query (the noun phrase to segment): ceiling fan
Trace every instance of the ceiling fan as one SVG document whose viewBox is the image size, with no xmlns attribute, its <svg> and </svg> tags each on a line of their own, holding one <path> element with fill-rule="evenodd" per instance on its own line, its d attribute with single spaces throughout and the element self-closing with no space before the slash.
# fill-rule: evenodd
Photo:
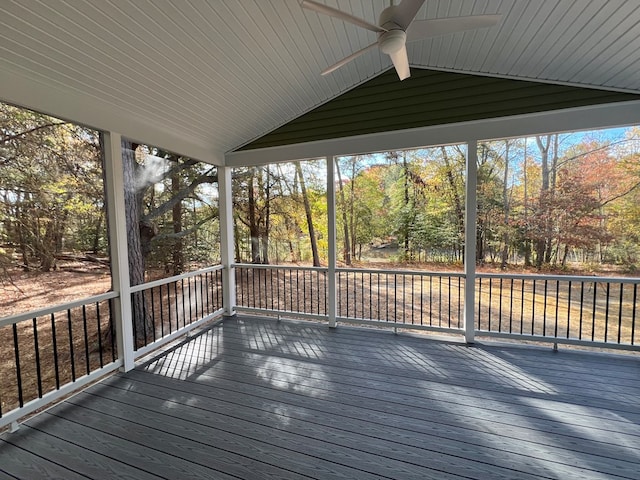
<svg viewBox="0 0 640 480">
<path fill-rule="evenodd" d="M 378 40 L 364 48 L 353 53 L 321 72 L 322 75 L 329 74 L 373 48 L 378 47 L 381 52 L 389 55 L 400 79 L 404 80 L 410 76 L 410 71 L 406 47 L 406 43 L 420 40 L 431 37 L 468 30 L 490 27 L 499 22 L 501 15 L 479 15 L 443 18 L 424 20 L 414 20 L 425 0 L 402 0 L 399 5 L 392 5 L 383 10 L 379 18 L 379 25 L 375 25 L 369 22 L 337 9 L 311 0 L 301 0 L 301 7 L 345 21 L 374 32 L 378 34 Z"/>
</svg>

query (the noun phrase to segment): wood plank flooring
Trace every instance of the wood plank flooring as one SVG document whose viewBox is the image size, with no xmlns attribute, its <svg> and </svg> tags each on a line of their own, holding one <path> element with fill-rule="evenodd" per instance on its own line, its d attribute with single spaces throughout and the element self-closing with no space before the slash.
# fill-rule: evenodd
<svg viewBox="0 0 640 480">
<path fill-rule="evenodd" d="M 0 437 L 0 478 L 233 479 L 563 479 L 640 479 L 640 356 L 561 351 L 554 353 L 550 348 L 491 344 L 473 346 L 363 328 L 341 327 L 331 331 L 325 325 L 242 316 L 234 318 L 167 349 L 162 355 L 126 374 L 116 374 L 27 421 L 18 432 Z"/>
</svg>

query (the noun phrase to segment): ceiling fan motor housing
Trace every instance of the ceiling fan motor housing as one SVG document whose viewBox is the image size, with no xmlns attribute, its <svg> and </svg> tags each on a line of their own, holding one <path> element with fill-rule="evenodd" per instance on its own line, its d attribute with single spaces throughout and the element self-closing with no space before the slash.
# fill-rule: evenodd
<svg viewBox="0 0 640 480">
<path fill-rule="evenodd" d="M 380 33 L 378 39 L 379 49 L 384 53 L 389 55 L 400 51 L 404 46 L 406 42 L 406 34 L 403 27 L 395 21 L 396 6 L 392 6 L 383 10 L 379 18 L 379 25 L 387 31 Z"/>
</svg>

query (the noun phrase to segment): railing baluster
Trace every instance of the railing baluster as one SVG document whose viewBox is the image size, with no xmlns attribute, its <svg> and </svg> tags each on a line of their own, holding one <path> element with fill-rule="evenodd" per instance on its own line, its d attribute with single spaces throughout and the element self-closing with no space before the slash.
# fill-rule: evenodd
<svg viewBox="0 0 640 480">
<path fill-rule="evenodd" d="M 52 347 L 53 351 L 54 363 L 55 381 L 56 385 L 56 390 L 59 390 L 60 386 L 59 363 L 57 343 L 56 323 L 55 318 L 55 313 L 52 312 L 50 316 L 51 318 Z"/>
<path fill-rule="evenodd" d="M 458 277 L 458 325 L 457 323 L 458 328 L 462 328 L 462 307 L 463 301 L 462 303 L 463 293 L 463 279 L 460 277 Z"/>
<path fill-rule="evenodd" d="M 555 303 L 556 301 L 555 310 L 555 318 L 554 333 L 554 337 L 558 338 L 559 307 L 559 298 L 560 284 L 559 280 L 556 280 L 556 294 Z"/>
<path fill-rule="evenodd" d="M 33 330 L 34 348 L 36 368 L 37 383 L 38 397 L 42 399 L 42 377 L 40 357 L 40 352 L 38 339 L 37 324 L 37 318 L 33 318 L 32 323 Z"/>
<path fill-rule="evenodd" d="M 159 309 L 160 311 L 160 321 L 161 333 L 161 337 L 165 337 L 165 330 L 164 326 L 165 322 L 164 315 L 164 309 L 163 292 L 162 285 L 160 285 L 158 294 L 160 307 Z"/>
<path fill-rule="evenodd" d="M 432 326 L 433 324 L 432 314 L 433 312 L 433 276 L 429 274 L 429 325 Z"/>
<path fill-rule="evenodd" d="M 86 305 L 82 304 L 82 311 L 83 329 L 85 358 L 86 370 L 86 374 L 89 375 L 91 371 L 90 364 L 89 345 L 87 324 Z"/>
<path fill-rule="evenodd" d="M 583 328 L 584 304 L 584 287 L 585 283 L 581 281 L 580 296 L 580 301 L 579 322 L 579 333 L 578 338 L 582 340 Z"/>
<path fill-rule="evenodd" d="M 305 271 L 302 271 L 303 279 L 303 311 L 306 312 L 307 310 L 307 301 L 306 288 L 306 284 L 307 276 Z"/>
<path fill-rule="evenodd" d="M 544 282 L 543 304 L 543 318 L 542 335 L 546 337 L 546 327 L 547 309 L 548 287 L 548 280 L 545 279 Z"/>
<path fill-rule="evenodd" d="M 596 314 L 597 306 L 597 283 L 595 280 L 593 283 L 594 287 L 593 288 L 593 305 L 592 316 L 591 337 L 591 341 L 594 341 L 595 335 Z"/>
<path fill-rule="evenodd" d="M 76 381 L 75 362 L 75 357 L 73 341 L 71 309 L 67 309 L 67 317 L 68 333 L 69 341 L 70 361 L 71 365 L 72 381 Z M 135 326 L 135 321 L 134 324 Z"/>
<path fill-rule="evenodd" d="M 532 287 L 532 305 L 531 326 L 531 334 L 534 335 L 535 333 L 535 317 L 536 295 L 536 280 L 534 277 Z"/>
<path fill-rule="evenodd" d="M 114 325 L 114 320 L 113 316 L 114 308 L 114 299 L 109 299 L 108 303 L 109 307 L 109 335 L 111 343 L 112 362 L 115 362 L 116 358 L 115 330 Z"/>
<path fill-rule="evenodd" d="M 414 309 L 415 304 L 415 277 L 412 273 L 411 276 L 411 324 L 415 324 L 415 312 L 414 314 L 415 308 Z"/>
<path fill-rule="evenodd" d="M 265 294 L 261 295 L 261 301 L 263 296 L 264 298 L 264 308 L 267 308 L 268 302 L 268 297 L 266 296 L 267 290 L 267 270 L 265 270 L 263 271 L 264 275 L 264 293 Z"/>
<path fill-rule="evenodd" d="M 607 282 L 606 294 L 605 309 L 605 321 L 604 342 L 606 343 L 608 340 L 608 330 L 609 318 L 610 296 L 610 282 Z"/>
<path fill-rule="evenodd" d="M 420 315 L 420 325 L 423 325 L 423 309 L 424 289 L 424 278 L 425 277 L 421 276 L 419 277 L 420 283 L 420 291 L 419 295 L 420 301 L 420 305 L 419 309 Z"/>
<path fill-rule="evenodd" d="M 568 287 L 567 314 L 567 325 L 566 338 L 570 338 L 570 324 L 571 316 L 572 294 L 572 281 L 568 281 Z"/>
<path fill-rule="evenodd" d="M 197 275 L 193 277 L 194 285 L 194 305 L 195 317 L 194 321 L 197 321 L 205 316 L 204 309 L 204 305 L 202 293 L 202 275 Z"/>
<path fill-rule="evenodd" d="M 272 311 L 274 308 L 274 297 L 273 292 L 274 294 L 273 281 L 273 270 L 269 269 L 270 275 L 270 288 L 271 306 Z"/>
<path fill-rule="evenodd" d="M 289 270 L 289 285 L 290 297 L 290 301 L 289 310 L 291 311 L 295 310 L 293 308 L 293 282 L 293 277 L 292 270 Z"/>
<path fill-rule="evenodd" d="M 526 279 L 522 278 L 521 283 L 521 299 L 520 320 L 520 333 L 523 334 L 524 324 L 524 313 L 525 295 L 524 297 L 525 289 L 525 280 Z"/>
<path fill-rule="evenodd" d="M 372 282 L 373 274 L 369 272 L 369 318 L 374 319 L 373 310 L 373 306 L 372 308 L 373 302 L 373 293 Z"/>
<path fill-rule="evenodd" d="M 451 276 L 448 276 L 448 312 L 447 317 L 448 315 L 448 320 L 447 324 L 450 329 L 451 325 Z"/>
<path fill-rule="evenodd" d="M 152 331 L 152 336 L 154 342 L 156 339 L 156 331 L 155 310 L 155 301 L 154 290 L 152 287 L 150 290 L 151 313 Z"/>
<path fill-rule="evenodd" d="M 509 333 L 512 333 L 513 317 L 513 292 L 514 280 L 512 277 L 510 280 L 510 291 L 509 312 Z"/>
<path fill-rule="evenodd" d="M 634 283 L 633 295 L 632 308 L 631 333 L 631 345 L 635 345 L 635 333 L 636 319 L 636 315 L 637 307 L 636 309 L 637 299 L 637 290 L 638 284 Z"/>
<path fill-rule="evenodd" d="M 442 276 L 438 276 L 439 284 L 438 286 L 439 290 L 438 314 L 438 326 L 441 327 L 442 325 L 442 303 L 443 299 L 442 294 Z"/>
<path fill-rule="evenodd" d="M 624 284 L 620 283 L 619 311 L 618 314 L 618 332 L 617 343 L 620 344 L 621 342 L 622 320 L 623 312 L 623 290 Z"/>
<path fill-rule="evenodd" d="M 141 346 L 146 346 L 148 343 L 147 326 L 146 328 L 147 316 L 147 308 L 146 304 L 145 291 L 143 290 L 136 293 L 141 297 L 142 305 L 143 319 L 142 317 L 141 322 L 143 332 L 143 336 L 144 344 Z M 138 320 L 134 318 L 134 326 Z M 137 336 L 134 336 L 134 338 L 137 342 Z"/>
<path fill-rule="evenodd" d="M 396 323 L 397 319 L 397 274 L 393 274 L 393 284 L 394 282 L 393 289 L 393 313 L 392 322 Z"/>
<path fill-rule="evenodd" d="M 17 329 L 17 325 L 15 322 L 12 326 L 13 331 L 14 349 L 14 354 L 15 362 L 18 393 L 19 406 L 22 407 L 24 406 L 24 401 L 22 380 L 20 360 L 19 345 L 18 333 Z"/>
<path fill-rule="evenodd" d="M 181 279 L 181 295 L 182 307 L 183 323 L 183 327 L 186 327 L 187 322 L 187 318 L 185 300 L 185 294 L 184 279 L 185 278 Z"/>
<path fill-rule="evenodd" d="M 176 326 L 175 331 L 179 330 L 179 311 L 178 290 L 178 283 L 176 280 L 174 283 L 173 281 L 174 291 L 174 298 L 175 314 Z"/>
<path fill-rule="evenodd" d="M 100 306 L 99 308 L 100 303 L 96 301 L 96 306 L 97 328 L 97 338 L 98 344 L 99 360 L 100 368 L 104 367 L 103 354 L 102 334 L 101 327 L 101 323 Z"/>
<path fill-rule="evenodd" d="M 406 294 L 405 279 L 405 275 L 402 275 L 402 323 L 406 323 L 406 299 L 405 301 Z M 396 318 L 396 323 L 398 320 L 396 316 Z"/>
<path fill-rule="evenodd" d="M 188 297 L 189 315 L 189 323 L 190 325 L 193 321 L 193 312 L 192 308 L 193 306 L 194 300 L 192 296 L 192 289 L 191 285 L 192 283 L 192 279 L 188 277 L 187 282 Z M 196 306 L 196 310 L 197 312 L 197 308 Z"/>
<path fill-rule="evenodd" d="M 477 327 L 478 330 L 481 330 L 481 308 L 482 286 L 482 277 L 478 277 L 478 297 L 477 316 L 478 320 Z"/>
<path fill-rule="evenodd" d="M 365 290 L 364 283 L 365 285 L 364 277 L 365 273 L 361 273 L 361 290 L 362 310 L 362 318 L 368 318 L 365 314 L 364 302 L 365 296 Z"/>
</svg>

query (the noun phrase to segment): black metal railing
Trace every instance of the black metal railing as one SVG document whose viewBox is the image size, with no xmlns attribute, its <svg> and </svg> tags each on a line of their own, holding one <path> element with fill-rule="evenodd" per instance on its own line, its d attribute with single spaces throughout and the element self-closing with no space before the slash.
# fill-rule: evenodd
<svg viewBox="0 0 640 480">
<path fill-rule="evenodd" d="M 289 266 L 236 264 L 235 269 L 236 291 L 236 305 L 241 308 L 278 313 L 292 313 L 309 316 L 322 317 L 327 315 L 328 293 L 327 268 Z"/>
<path fill-rule="evenodd" d="M 444 273 L 416 271 L 351 269 L 341 268 L 337 270 L 338 316 L 344 320 L 368 320 L 405 325 L 443 329 L 461 329 L 463 323 L 464 275 L 460 273 Z"/>
<path fill-rule="evenodd" d="M 0 320 L 0 343 L 12 346 L 0 361 L 0 376 L 2 383 L 0 394 L 0 420 L 7 414 L 45 397 L 100 371 L 108 365 L 114 365 L 117 358 L 117 351 L 113 315 L 116 292 L 112 292 L 79 301 L 15 316 Z"/>
<path fill-rule="evenodd" d="M 640 279 L 626 278 L 515 275 L 487 274 L 479 274 L 476 283 L 476 329 L 480 333 L 485 332 L 522 335 L 578 342 L 626 345 L 634 346 L 640 343 L 640 332 L 636 324 L 639 310 L 638 295 Z"/>
<path fill-rule="evenodd" d="M 217 266 L 140 285 L 131 288 L 131 302 L 134 319 L 133 326 L 134 351 L 146 351 L 145 347 L 156 345 L 163 340 L 174 338 L 196 323 L 202 322 L 222 313 L 223 304 L 222 289 L 222 266 Z"/>
</svg>

